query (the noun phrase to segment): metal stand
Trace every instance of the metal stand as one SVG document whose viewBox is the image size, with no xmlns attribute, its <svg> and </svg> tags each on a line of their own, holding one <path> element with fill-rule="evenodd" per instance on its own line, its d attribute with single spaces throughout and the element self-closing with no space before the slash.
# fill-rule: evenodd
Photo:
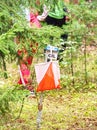
<svg viewBox="0 0 97 130">
<path fill-rule="evenodd" d="M 40 128 L 41 120 L 42 116 L 42 112 L 43 104 L 42 105 L 43 99 L 43 92 L 41 92 L 40 97 L 40 99 L 38 103 L 38 110 L 37 123 L 37 130 L 41 129 Z"/>
</svg>

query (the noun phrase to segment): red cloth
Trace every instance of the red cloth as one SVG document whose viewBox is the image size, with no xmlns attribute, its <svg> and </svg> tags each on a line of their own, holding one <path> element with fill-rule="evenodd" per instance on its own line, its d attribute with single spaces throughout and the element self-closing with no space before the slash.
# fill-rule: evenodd
<svg viewBox="0 0 97 130">
<path fill-rule="evenodd" d="M 22 77 L 26 85 L 28 83 L 28 79 L 30 74 L 30 70 L 28 69 L 27 65 L 22 63 L 20 66 L 20 70 L 22 75 Z M 21 77 L 18 82 L 19 84 L 23 84 L 22 81 Z"/>
<path fill-rule="evenodd" d="M 27 83 L 28 85 L 28 79 L 30 76 L 30 69 L 27 67 L 30 66 L 32 64 L 33 58 L 32 56 L 29 56 L 27 57 L 21 61 L 20 66 L 20 70 L 22 74 L 23 79 L 26 85 Z M 21 56 L 22 56 L 23 51 L 22 53 L 22 51 L 18 51 L 18 55 Z M 19 78 L 18 84 L 23 84 L 20 76 L 20 80 Z M 26 53 L 26 52 L 25 51 L 25 53 Z"/>
<path fill-rule="evenodd" d="M 20 65 L 20 70 L 22 74 L 23 79 L 26 85 L 27 84 L 29 83 L 29 80 L 28 80 L 30 76 L 30 72 L 31 74 L 29 67 L 28 69 L 28 64 L 30 66 L 32 64 L 33 56 L 29 56 L 27 55 L 27 57 L 25 58 L 23 57 L 22 63 Z M 35 14 L 31 12 L 30 15 L 30 25 L 33 26 L 37 26 L 35 27 L 40 28 L 41 26 L 40 22 L 38 21 L 37 16 L 39 14 Z M 25 55 L 26 54 L 27 54 L 27 53 L 26 49 L 22 49 L 24 50 L 18 50 L 18 52 L 17 52 L 19 56 L 23 56 L 23 53 Z M 36 44 L 38 43 L 34 44 L 34 47 L 33 49 L 33 44 L 32 43 L 30 47 L 32 48 L 32 53 L 36 53 L 36 51 L 38 44 Z M 23 84 L 21 78 L 21 76 L 18 82 L 18 84 Z M 34 49 L 35 48 L 36 46 L 36 49 Z"/>
<path fill-rule="evenodd" d="M 31 12 L 30 15 L 30 25 L 33 26 L 34 25 L 38 28 L 42 27 L 41 26 L 41 25 L 37 18 L 38 14 L 35 14 Z"/>
</svg>

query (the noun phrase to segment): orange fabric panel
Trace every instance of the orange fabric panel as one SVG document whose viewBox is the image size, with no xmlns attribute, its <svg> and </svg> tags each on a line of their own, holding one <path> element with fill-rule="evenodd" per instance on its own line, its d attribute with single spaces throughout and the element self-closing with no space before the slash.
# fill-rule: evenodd
<svg viewBox="0 0 97 130">
<path fill-rule="evenodd" d="M 54 76 L 52 69 L 52 63 L 51 63 L 48 69 L 47 70 L 47 71 L 43 78 L 39 84 L 37 90 L 38 91 L 52 90 L 53 89 L 60 88 L 59 84 L 58 86 L 55 85 L 55 81 Z"/>
</svg>

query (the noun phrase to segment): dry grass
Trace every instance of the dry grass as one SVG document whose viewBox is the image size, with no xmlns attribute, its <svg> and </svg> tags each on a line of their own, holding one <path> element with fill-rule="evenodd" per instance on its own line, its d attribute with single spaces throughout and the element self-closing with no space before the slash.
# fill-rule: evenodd
<svg viewBox="0 0 97 130">
<path fill-rule="evenodd" d="M 42 114 L 42 121 L 40 130 L 96 130 L 97 128 L 97 94 L 92 92 L 82 93 L 69 93 L 64 90 L 52 90 L 54 91 L 44 93 L 43 107 Z M 37 106 L 37 98 L 32 99 L 30 98 L 26 98 L 23 109 L 22 113 L 19 119 L 15 120 L 13 118 L 13 121 L 11 120 L 6 124 L 1 127 L 2 129 L 0 130 L 36 130 L 36 120 L 38 111 Z M 19 114 L 20 106 L 21 106 L 20 102 L 18 103 L 13 105 L 12 108 L 12 113 L 14 113 L 15 117 Z"/>
<path fill-rule="evenodd" d="M 41 126 L 40 130 L 97 130 L 97 93 L 96 89 L 95 92 L 89 91 L 85 93 L 81 92 L 70 92 L 66 91 L 64 88 L 60 90 L 55 90 L 47 92 L 44 92 L 43 108 L 42 113 L 42 119 Z M 20 118 L 15 120 L 15 117 L 17 117 L 19 113 L 21 105 L 21 102 L 16 102 L 18 103 L 11 104 L 11 114 L 10 112 L 11 117 L 9 117 L 6 123 L 2 122 L 4 123 L 0 124 L 0 130 L 37 130 L 36 120 L 38 111 L 37 106 L 38 105 L 37 98 L 30 98 L 26 97 L 24 104 L 24 105 Z M 0 87 L 3 85 L 10 85 L 10 86 L 17 83 L 17 82 L 19 75 L 18 69 L 16 64 L 11 64 L 13 65 L 8 66 L 8 70 L 9 78 L 5 80 L 6 79 L 1 79 L 0 82 Z M 38 97 L 39 99 L 39 95 L 38 93 Z"/>
</svg>

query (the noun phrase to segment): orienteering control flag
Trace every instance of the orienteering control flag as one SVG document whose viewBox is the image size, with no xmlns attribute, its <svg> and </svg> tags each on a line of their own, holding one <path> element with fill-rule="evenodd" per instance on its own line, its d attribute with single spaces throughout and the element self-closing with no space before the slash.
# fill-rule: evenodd
<svg viewBox="0 0 97 130">
<path fill-rule="evenodd" d="M 42 91 L 55 89 L 60 88 L 60 71 L 59 66 L 57 61 L 51 61 L 53 62 L 49 62 L 37 64 L 35 66 L 36 77 L 38 85 L 37 90 L 38 91 Z"/>
</svg>

